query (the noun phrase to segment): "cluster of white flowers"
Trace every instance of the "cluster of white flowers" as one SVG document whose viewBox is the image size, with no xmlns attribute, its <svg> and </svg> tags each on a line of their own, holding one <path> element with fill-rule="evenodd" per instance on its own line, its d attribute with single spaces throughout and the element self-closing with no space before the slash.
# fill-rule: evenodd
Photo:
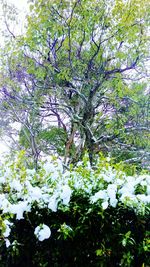
<svg viewBox="0 0 150 267">
<path fill-rule="evenodd" d="M 115 207 L 119 203 L 125 204 L 124 205 L 129 207 L 134 208 L 134 210 L 138 212 L 143 211 L 146 205 L 150 205 L 150 176 L 148 175 L 143 175 L 132 177 L 126 177 L 124 174 L 122 179 L 116 177 L 110 182 L 112 183 L 103 184 L 103 189 L 100 190 L 94 194 L 91 198 L 91 202 L 94 203 L 101 199 L 102 203 L 102 207 L 105 207 L 105 209 L 109 206 Z M 145 192 L 143 193 L 137 193 L 138 186 L 139 187 Z M 106 182 L 105 178 L 104 179 Z"/>
<path fill-rule="evenodd" d="M 43 224 L 40 225 L 35 228 L 35 229 L 34 233 L 39 240 L 40 241 L 42 241 L 49 238 L 51 234 L 51 230 L 50 229 L 47 225 Z"/>
<path fill-rule="evenodd" d="M 83 167 L 81 162 L 77 167 L 69 171 L 64 171 L 60 160 L 55 160 L 41 164 L 41 169 L 37 173 L 33 170 L 22 168 L 19 169 L 14 165 L 12 169 L 12 163 L 2 165 L 0 171 L 0 205 L 1 215 L 4 221 L 5 229 L 3 232 L 3 236 L 6 242 L 6 246 L 10 245 L 8 238 L 11 231 L 12 223 L 5 219 L 6 218 L 14 216 L 17 220 L 24 219 L 25 214 L 31 211 L 32 206 L 34 203 L 41 208 L 45 208 L 49 209 L 53 212 L 56 212 L 64 206 L 68 206 L 70 201 L 71 196 L 74 191 L 78 192 L 79 191 L 85 193 L 89 198 L 89 205 L 100 205 L 104 210 L 111 206 L 111 207 L 116 208 L 118 204 L 133 208 L 137 212 L 144 211 L 146 207 L 150 207 L 150 176 L 146 174 L 132 177 L 127 176 L 122 172 L 110 167 L 93 170 L 88 165 Z M 50 237 L 51 231 L 49 227 L 43 224 L 37 227 L 34 232 L 40 241 Z M 139 193 L 139 188 L 143 190 Z"/>
</svg>

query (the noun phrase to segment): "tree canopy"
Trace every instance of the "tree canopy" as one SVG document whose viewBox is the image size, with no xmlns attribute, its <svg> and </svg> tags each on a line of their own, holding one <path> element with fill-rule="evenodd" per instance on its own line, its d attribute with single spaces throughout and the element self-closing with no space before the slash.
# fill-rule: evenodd
<svg viewBox="0 0 150 267">
<path fill-rule="evenodd" d="M 11 16 L 6 14 L 7 29 L 9 34 L 6 45 L 1 51 L 1 111 L 6 114 L 5 120 L 19 122 L 21 126 L 17 148 L 25 148 L 33 157 L 36 164 L 42 152 L 47 153 L 56 153 L 64 157 L 65 162 L 77 162 L 87 150 L 92 165 L 95 153 L 102 152 L 117 158 L 117 160 L 138 161 L 145 163 L 148 159 L 150 154 L 150 144 L 149 140 L 150 124 L 148 82 L 149 38 L 149 1 L 145 0 L 141 4 L 140 0 L 120 1 L 93 0 L 59 1 L 39 0 L 30 2 L 30 13 L 27 17 L 27 23 L 25 34 L 16 36 L 11 30 Z"/>
</svg>

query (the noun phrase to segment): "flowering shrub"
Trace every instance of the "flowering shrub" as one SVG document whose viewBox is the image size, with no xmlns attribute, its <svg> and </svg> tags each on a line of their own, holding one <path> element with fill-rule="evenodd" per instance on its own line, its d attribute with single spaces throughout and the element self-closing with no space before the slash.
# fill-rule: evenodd
<svg viewBox="0 0 150 267">
<path fill-rule="evenodd" d="M 27 168 L 24 156 L 22 152 L 14 161 L 7 160 L 0 168 L 0 207 L 1 213 L 0 217 L 1 237 L 1 266 L 46 266 L 132 266 L 141 267 L 143 263 L 150 263 L 148 255 L 150 251 L 150 175 L 144 174 L 128 176 L 122 171 L 109 163 L 107 159 L 104 160 L 98 159 L 94 168 L 92 170 L 86 156 L 83 162 L 78 163 L 76 167 L 65 170 L 60 160 L 54 159 L 40 163 L 39 170 L 37 171 Z"/>
</svg>

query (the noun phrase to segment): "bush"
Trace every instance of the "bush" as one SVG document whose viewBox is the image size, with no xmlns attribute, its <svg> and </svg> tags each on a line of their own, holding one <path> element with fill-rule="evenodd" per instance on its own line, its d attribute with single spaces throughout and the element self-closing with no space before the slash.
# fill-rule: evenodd
<svg viewBox="0 0 150 267">
<path fill-rule="evenodd" d="M 116 166 L 110 164 L 108 160 L 98 159 L 94 169 L 91 169 L 87 157 L 74 168 L 70 166 L 69 170 L 64 171 L 60 160 L 56 159 L 52 159 L 46 162 L 41 162 L 38 171 L 26 168 L 25 157 L 22 152 L 13 162 L 8 160 L 1 166 L 0 175 L 0 199 L 1 219 L 0 266 L 22 267 L 42 267 L 51 266 L 55 267 L 86 266 L 104 267 L 131 266 L 141 267 L 145 264 L 150 264 L 149 256 L 150 248 L 150 176 L 147 174 L 141 174 L 132 176 L 128 176 Z"/>
</svg>

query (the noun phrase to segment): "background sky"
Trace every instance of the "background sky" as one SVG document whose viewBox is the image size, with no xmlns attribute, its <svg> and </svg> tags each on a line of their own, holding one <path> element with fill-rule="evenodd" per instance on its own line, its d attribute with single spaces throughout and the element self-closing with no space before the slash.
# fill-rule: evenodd
<svg viewBox="0 0 150 267">
<path fill-rule="evenodd" d="M 24 20 L 25 16 L 28 11 L 28 6 L 27 1 L 29 0 L 7 0 L 8 3 L 12 3 L 13 4 L 20 10 L 19 17 L 19 21 L 21 22 L 20 27 L 23 27 Z M 6 141 L 4 136 L 2 139 L 0 137 L 0 158 L 2 158 L 2 154 L 9 151 L 9 143 L 7 139 Z M 0 39 L 2 45 L 3 42 L 3 37 L 0 33 Z M 1 12 L 1 5 L 0 7 L 0 14 Z M 16 29 L 19 31 L 20 31 L 20 29 Z"/>
<path fill-rule="evenodd" d="M 25 9 L 23 8 L 27 9 L 27 0 L 10 0 L 6 1 L 9 3 L 9 2 L 14 4 L 17 8 L 21 9 Z"/>
</svg>

